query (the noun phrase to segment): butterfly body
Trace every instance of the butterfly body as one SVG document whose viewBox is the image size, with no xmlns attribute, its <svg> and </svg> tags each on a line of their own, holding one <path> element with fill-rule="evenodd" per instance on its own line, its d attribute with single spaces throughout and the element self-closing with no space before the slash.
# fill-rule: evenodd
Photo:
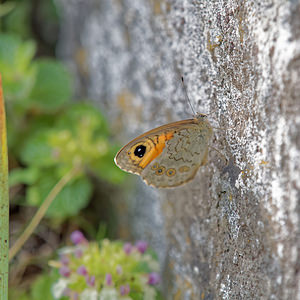
<svg viewBox="0 0 300 300">
<path fill-rule="evenodd" d="M 147 184 L 159 188 L 165 188 L 179 186 L 193 179 L 200 166 L 205 164 L 207 160 L 208 148 L 208 144 L 212 135 L 212 127 L 203 114 L 199 114 L 193 119 L 189 119 L 175 122 L 164 125 L 149 131 L 136 138 L 122 148 L 115 156 L 115 162 L 118 167 L 127 172 L 140 175 Z"/>
</svg>

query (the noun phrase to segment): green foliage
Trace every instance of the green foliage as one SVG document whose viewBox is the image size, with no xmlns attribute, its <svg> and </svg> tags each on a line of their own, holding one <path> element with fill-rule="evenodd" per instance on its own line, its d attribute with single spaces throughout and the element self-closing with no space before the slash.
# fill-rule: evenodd
<svg viewBox="0 0 300 300">
<path fill-rule="evenodd" d="M 63 188 L 52 203 L 47 211 L 47 216 L 52 217 L 60 218 L 64 218 L 77 215 L 79 211 L 87 205 L 91 195 L 92 190 L 92 186 L 89 180 L 85 177 L 81 176 Z M 28 204 L 38 206 L 46 197 L 49 193 L 57 181 L 51 174 L 51 172 L 44 174 L 42 178 L 34 184 L 28 188 L 26 200 Z"/>
<path fill-rule="evenodd" d="M 33 60 L 36 49 L 35 43 L 31 41 L 23 42 L 17 36 L 5 34 L 0 34 L 0 69 L 3 75 L 3 88 L 8 102 L 14 113 L 25 114 L 26 110 L 41 111 L 45 113 L 49 113 L 59 109 L 70 100 L 71 92 L 71 78 L 65 67 L 57 61 L 52 59 L 39 59 Z"/>
<path fill-rule="evenodd" d="M 35 52 L 35 44 L 31 41 L 22 42 L 18 36 L 5 34 L 0 34 L 0 68 L 3 78 L 2 80 L 4 93 L 10 109 L 11 101 L 14 105 L 21 104 L 27 98 L 34 84 L 35 78 L 35 65 L 31 63 Z"/>
<path fill-rule="evenodd" d="M 57 217 L 61 219 L 76 215 L 83 208 L 88 204 L 92 191 L 92 184 L 86 173 L 91 172 L 105 180 L 112 183 L 118 183 L 122 181 L 124 175 L 113 164 L 113 158 L 118 148 L 110 142 L 108 126 L 104 117 L 95 107 L 86 103 L 71 103 L 72 88 L 70 75 L 62 64 L 52 59 L 33 59 L 35 52 L 35 44 L 31 41 L 24 42 L 15 35 L 0 34 L 0 69 L 3 74 L 3 83 L 7 102 L 9 149 L 10 155 L 24 167 L 13 169 L 11 173 L 10 185 L 27 184 L 25 201 L 27 205 L 39 206 L 55 185 L 65 174 L 75 167 L 79 170 L 77 177 L 65 186 L 48 209 L 47 213 L 48 217 Z"/>
<path fill-rule="evenodd" d="M 1 21 L 3 29 L 7 32 L 13 33 L 23 38 L 30 38 L 35 35 L 38 30 L 39 39 L 43 39 L 44 42 L 52 42 L 53 38 L 53 28 L 58 27 L 58 23 L 59 21 L 57 11 L 55 6 L 53 0 L 41 0 L 37 1 L 27 0 L 15 0 L 6 2 L 0 5 L 0 16 L 4 16 Z M 35 33 L 31 30 L 35 27 Z M 37 24 L 39 28 L 36 28 Z"/>
<path fill-rule="evenodd" d="M 56 277 L 43 274 L 45 275 L 39 276 L 39 277 L 34 283 L 34 284 L 31 290 L 31 300 L 41 300 L 39 299 L 48 300 L 52 300 L 54 299 L 51 293 L 45 293 L 45 291 L 47 291 L 51 290 L 51 286 L 53 281 Z"/>
<path fill-rule="evenodd" d="M 10 186 L 21 185 L 25 186 L 25 197 L 22 192 L 13 202 L 25 205 L 40 206 L 59 181 L 74 168 L 79 172 L 65 185 L 48 208 L 47 217 L 60 220 L 77 215 L 88 203 L 92 194 L 93 188 L 92 182 L 88 174 L 98 175 L 103 180 L 113 184 L 120 183 L 125 175 L 113 163 L 113 157 L 119 148 L 110 141 L 110 134 L 107 122 L 102 114 L 94 107 L 86 103 L 76 103 L 72 99 L 73 89 L 71 76 L 63 64 L 55 59 L 45 58 L 40 58 L 42 53 L 54 54 L 58 17 L 53 0 L 42 0 L 38 1 L 24 0 L 16 0 L 0 4 L 1 29 L 0 36 L 0 69 L 6 102 L 9 153 L 13 168 L 10 173 Z M 54 299 L 50 289 L 58 278 L 58 271 L 39 276 L 32 284 L 29 291 L 25 292 L 20 289 L 11 289 L 9 299 L 32 300 L 42 299 L 47 300 Z M 82 277 L 76 285 L 86 286 L 86 281 Z M 102 238 L 105 234 L 105 225 L 98 233 Z M 38 43 L 31 38 L 38 35 Z M 147 266 L 138 268 L 145 271 Z M 63 296 L 61 299 L 70 299 Z"/>
<path fill-rule="evenodd" d="M 40 175 L 39 168 L 33 167 L 29 167 L 25 169 L 23 168 L 17 168 L 12 170 L 9 175 L 9 185 L 12 186 L 13 186 L 19 183 L 23 183 L 29 185 L 30 185 L 37 181 Z"/>
<path fill-rule="evenodd" d="M 52 294 L 51 291 L 51 287 L 53 284 L 58 278 L 58 273 L 54 272 L 50 272 L 50 274 L 48 273 L 43 274 L 38 277 L 32 284 L 30 291 L 27 292 L 21 289 L 11 289 L 9 292 L 9 299 L 14 300 L 16 299 L 21 300 L 53 300 L 55 299 Z"/>
<path fill-rule="evenodd" d="M 7 2 L 5 3 L 1 3 L 0 6 L 0 16 L 1 18 L 5 16 L 11 12 L 15 7 L 15 3 L 11 2 Z"/>
<path fill-rule="evenodd" d="M 71 84 L 70 75 L 62 64 L 56 61 L 48 59 L 40 59 L 35 61 L 35 66 L 37 71 L 34 85 L 32 89 L 28 99 L 30 107 L 36 110 L 40 110 L 44 112 L 50 112 L 55 111 L 62 107 L 65 103 L 69 101 L 71 94 Z"/>
<path fill-rule="evenodd" d="M 10 13 L 6 15 L 3 21 L 5 25 L 7 31 L 12 32 L 19 35 L 17 36 L 28 37 L 30 36 L 30 22 L 29 18 L 30 14 L 30 2 L 28 1 L 19 1 L 17 5 L 16 6 L 16 2 L 14 2 L 10 1 L 5 3 L 10 3 L 14 5 L 13 10 L 8 12 L 10 12 Z"/>
</svg>

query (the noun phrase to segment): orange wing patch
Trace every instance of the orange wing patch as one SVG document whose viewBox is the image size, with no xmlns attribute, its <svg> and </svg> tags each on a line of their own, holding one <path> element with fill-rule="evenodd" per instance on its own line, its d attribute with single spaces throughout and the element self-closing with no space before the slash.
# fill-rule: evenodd
<svg viewBox="0 0 300 300">
<path fill-rule="evenodd" d="M 173 132 L 168 132 L 168 133 L 157 136 L 153 147 L 151 147 L 150 151 L 145 155 L 143 160 L 140 162 L 139 166 L 144 169 L 147 165 L 153 161 L 156 157 L 160 155 L 165 147 L 165 142 L 173 138 L 174 135 Z"/>
</svg>

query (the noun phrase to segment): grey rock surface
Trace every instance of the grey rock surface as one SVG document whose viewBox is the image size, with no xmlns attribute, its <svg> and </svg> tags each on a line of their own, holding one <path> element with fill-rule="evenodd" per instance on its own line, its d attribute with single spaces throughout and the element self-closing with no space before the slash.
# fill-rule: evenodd
<svg viewBox="0 0 300 300">
<path fill-rule="evenodd" d="M 56 0 L 62 9 L 63 25 L 59 53 L 76 73 L 78 95 L 86 94 L 105 111 L 120 141 L 125 143 L 135 136 L 164 123 L 190 117 L 191 113 L 179 79 L 183 75 L 189 96 L 195 110 L 209 115 L 212 125 L 217 127 L 211 144 L 230 160 L 226 166 L 220 154 L 211 150 L 208 164 L 202 167 L 193 181 L 181 187 L 168 190 L 156 190 L 146 186 L 137 179 L 137 186 L 129 210 L 132 217 L 132 231 L 137 238 L 147 238 L 159 253 L 164 281 L 163 288 L 167 299 L 300 299 L 300 76 L 300 1 L 208 1 L 84 0 Z"/>
</svg>

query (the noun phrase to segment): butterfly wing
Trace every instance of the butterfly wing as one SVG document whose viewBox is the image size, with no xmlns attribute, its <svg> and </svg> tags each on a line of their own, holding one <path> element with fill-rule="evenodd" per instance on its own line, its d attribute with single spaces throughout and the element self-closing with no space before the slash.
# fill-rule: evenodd
<svg viewBox="0 0 300 300">
<path fill-rule="evenodd" d="M 208 151 L 208 143 L 211 135 L 209 130 L 205 130 L 201 127 L 197 126 L 192 126 L 189 128 L 184 128 L 177 131 L 170 140 L 166 141 L 166 146 L 163 152 L 144 169 L 141 174 L 143 180 L 148 184 L 160 188 L 173 187 L 181 185 L 193 179 L 195 176 L 200 166 L 206 163 Z"/>
<path fill-rule="evenodd" d="M 209 140 L 212 134 L 212 130 L 210 125 L 207 120 L 203 118 L 199 119 L 191 119 L 167 124 L 152 130 L 138 137 L 122 148 L 117 154 L 115 158 L 115 162 L 122 170 L 132 173 L 140 175 L 146 183 L 155 187 L 171 187 L 180 185 L 194 178 L 199 167 L 206 162 Z"/>
</svg>

